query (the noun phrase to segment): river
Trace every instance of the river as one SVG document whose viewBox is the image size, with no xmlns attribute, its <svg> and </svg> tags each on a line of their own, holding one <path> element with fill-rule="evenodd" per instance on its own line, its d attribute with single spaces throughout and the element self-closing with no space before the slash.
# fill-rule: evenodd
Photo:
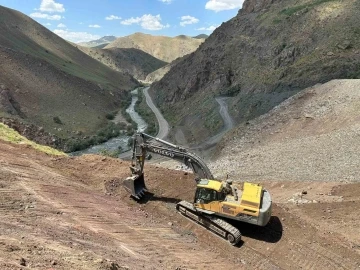
<svg viewBox="0 0 360 270">
<path fill-rule="evenodd" d="M 79 151 L 71 153 L 71 155 L 78 156 L 84 154 L 96 154 L 100 153 L 104 151 L 115 151 L 121 147 L 122 151 L 126 151 L 130 150 L 128 143 L 130 136 L 124 135 L 120 135 L 109 140 L 101 144 L 92 146 L 92 147 Z M 138 94 L 139 88 L 131 91 L 132 97 L 132 101 L 130 105 L 126 110 L 126 111 L 130 116 L 133 121 L 137 124 L 137 131 L 142 132 L 147 128 L 147 124 L 142 118 L 135 110 L 135 105 L 138 99 Z"/>
</svg>

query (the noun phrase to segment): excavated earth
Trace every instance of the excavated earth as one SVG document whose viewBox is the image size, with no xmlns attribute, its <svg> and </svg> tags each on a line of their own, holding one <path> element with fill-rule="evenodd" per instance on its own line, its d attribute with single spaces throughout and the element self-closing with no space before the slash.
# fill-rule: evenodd
<svg viewBox="0 0 360 270">
<path fill-rule="evenodd" d="M 129 173 L 128 162 L 101 156 L 89 155 L 78 157 L 56 157 L 37 152 L 23 145 L 15 145 L 0 141 L 0 203 L 1 209 L 0 230 L 0 269 L 182 269 L 360 269 L 360 183 L 270 181 L 261 183 L 272 193 L 274 204 L 273 215 L 268 226 L 261 228 L 245 224 L 237 224 L 243 235 L 241 246 L 233 247 L 225 241 L 176 213 L 175 205 L 180 199 L 192 200 L 195 183 L 190 173 L 161 168 L 147 164 L 145 168 L 148 187 L 153 194 L 147 196 L 143 203 L 138 203 L 130 199 L 120 184 Z"/>
</svg>

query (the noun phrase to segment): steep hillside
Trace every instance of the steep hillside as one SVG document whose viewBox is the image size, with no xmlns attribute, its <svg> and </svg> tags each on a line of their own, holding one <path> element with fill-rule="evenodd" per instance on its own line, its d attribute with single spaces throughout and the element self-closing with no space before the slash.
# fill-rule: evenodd
<svg viewBox="0 0 360 270">
<path fill-rule="evenodd" d="M 110 43 L 117 39 L 117 37 L 113 36 L 105 36 L 97 40 L 93 40 L 88 42 L 85 42 L 77 43 L 78 45 L 86 47 L 95 47 L 104 46 L 104 47 Z"/>
<path fill-rule="evenodd" d="M 174 66 L 181 61 L 184 57 L 188 57 L 186 56 L 179 58 L 164 66 L 150 73 L 146 76 L 145 83 L 153 83 L 153 82 L 161 80 L 168 71 Z"/>
<path fill-rule="evenodd" d="M 85 135 L 94 134 L 98 129 L 107 125 L 106 114 L 120 108 L 122 102 L 126 101 L 129 95 L 128 91 L 138 86 L 138 82 L 130 75 L 117 72 L 93 59 L 22 13 L 0 6 L 0 116 L 17 118 L 26 123 L 34 124 L 49 132 L 54 133 L 63 138 L 75 137 L 75 133 Z"/>
<path fill-rule="evenodd" d="M 156 70 L 161 68 L 167 64 L 167 63 L 156 58 L 138 49 L 128 48 L 111 48 L 107 49 L 95 48 L 90 48 L 79 46 L 76 47 L 93 58 L 113 69 L 121 72 L 130 74 L 135 78 L 139 80 L 144 80 L 148 74 Z"/>
<path fill-rule="evenodd" d="M 205 39 L 209 37 L 208 35 L 204 34 L 200 34 L 198 35 L 193 37 L 193 38 L 198 39 Z"/>
<path fill-rule="evenodd" d="M 325 84 L 305 89 L 282 103 L 266 114 L 254 120 L 240 126 L 228 134 L 224 140 L 218 145 L 218 154 L 219 158 L 212 166 L 215 173 L 224 177 L 228 173 L 233 179 L 251 180 L 255 181 L 262 180 L 329 181 L 360 181 L 360 114 L 360 80 L 335 80 Z"/>
<path fill-rule="evenodd" d="M 335 78 L 360 78 L 360 29 L 358 25 L 360 2 L 355 0 L 277 0 L 273 1 L 263 0 L 246 0 L 243 8 L 236 17 L 218 27 L 208 39 L 201 45 L 197 51 L 179 63 L 166 74 L 162 80 L 152 85 L 150 91 L 174 126 L 182 126 L 189 141 L 200 141 L 206 136 L 221 128 L 221 119 L 215 109 L 217 105 L 214 96 L 224 95 L 233 97 L 229 105 L 233 117 L 238 123 L 246 121 L 265 113 L 288 97 L 309 86 L 326 82 Z"/>
<path fill-rule="evenodd" d="M 176 58 L 181 57 L 194 51 L 198 48 L 200 44 L 204 42 L 204 39 L 197 39 L 181 35 L 173 38 L 164 36 L 154 36 L 147 34 L 140 33 L 136 33 L 125 37 L 121 37 L 112 42 L 105 47 L 106 49 L 113 48 L 133 48 L 141 50 L 161 60 L 169 63 L 176 59 Z"/>
</svg>

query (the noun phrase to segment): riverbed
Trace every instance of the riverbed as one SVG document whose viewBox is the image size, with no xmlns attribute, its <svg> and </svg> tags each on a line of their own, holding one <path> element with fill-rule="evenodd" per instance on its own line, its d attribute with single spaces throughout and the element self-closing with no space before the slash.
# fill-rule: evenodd
<svg viewBox="0 0 360 270">
<path fill-rule="evenodd" d="M 131 137 L 124 134 L 117 137 L 115 137 L 101 144 L 92 146 L 86 149 L 79 151 L 71 153 L 72 155 L 77 156 L 84 154 L 97 154 L 101 153 L 105 151 L 111 152 L 116 151 L 121 147 L 121 152 L 124 152 L 130 150 L 130 145 L 129 147 L 128 142 Z M 138 92 L 143 90 L 139 88 L 131 91 L 132 97 L 132 101 L 128 108 L 126 109 L 126 113 L 128 113 L 133 121 L 137 124 L 137 132 L 141 132 L 145 131 L 148 125 L 144 120 L 135 110 L 135 106 L 138 99 Z M 118 112 L 121 114 L 121 111 Z"/>
</svg>

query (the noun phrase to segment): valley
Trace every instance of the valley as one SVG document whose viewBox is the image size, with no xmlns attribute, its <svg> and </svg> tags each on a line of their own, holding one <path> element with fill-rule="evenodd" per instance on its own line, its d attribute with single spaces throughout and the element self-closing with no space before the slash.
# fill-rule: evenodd
<svg viewBox="0 0 360 270">
<path fill-rule="evenodd" d="M 0 269 L 40 269 L 49 270 L 86 269 L 108 270 L 157 269 L 187 270 L 194 269 L 360 269 L 360 29 L 358 25 L 360 2 L 356 0 L 257 0 L 234 1 L 215 0 L 200 2 L 150 0 L 148 4 L 125 0 L 110 4 L 94 0 L 91 5 L 82 1 L 44 0 L 36 7 L 24 2 L 24 8 L 13 2 L 22 12 L 3 6 L 0 1 Z M 231 242 L 232 230 L 241 232 L 241 242 Z M 137 136 L 132 136 L 137 132 L 146 132 L 159 139 Z M 191 205 L 188 209 L 178 207 L 183 199 Z M 256 222 L 266 216 L 263 228 Z"/>
</svg>

